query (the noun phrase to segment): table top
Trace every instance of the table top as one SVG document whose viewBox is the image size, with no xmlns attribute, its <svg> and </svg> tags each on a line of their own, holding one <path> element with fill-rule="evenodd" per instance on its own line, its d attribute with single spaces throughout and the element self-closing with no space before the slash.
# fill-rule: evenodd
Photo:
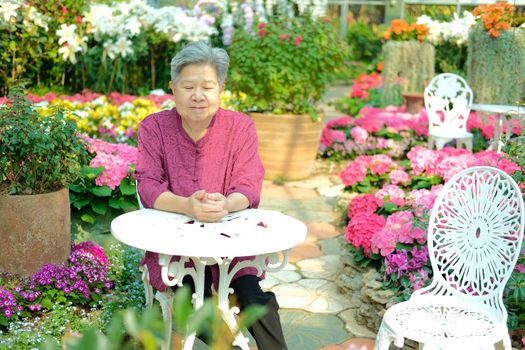
<svg viewBox="0 0 525 350">
<path fill-rule="evenodd" d="M 111 222 L 111 233 L 118 240 L 128 245 L 149 251 L 171 255 L 206 257 L 237 257 L 258 255 L 277 252 L 292 248 L 304 241 L 307 233 L 306 225 L 296 219 L 276 211 L 256 209 L 248 209 L 225 216 L 220 222 L 214 223 L 199 222 L 187 216 L 153 209 L 143 209 L 120 215 Z"/>
<path fill-rule="evenodd" d="M 488 112 L 500 114 L 505 114 L 509 113 L 519 115 L 525 115 L 525 106 L 510 105 L 488 104 L 472 104 L 470 109 L 483 112 Z"/>
</svg>

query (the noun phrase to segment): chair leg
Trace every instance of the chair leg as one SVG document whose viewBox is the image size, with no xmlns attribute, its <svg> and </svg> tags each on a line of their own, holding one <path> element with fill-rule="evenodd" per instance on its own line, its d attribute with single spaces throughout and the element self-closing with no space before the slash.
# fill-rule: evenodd
<svg viewBox="0 0 525 350">
<path fill-rule="evenodd" d="M 450 141 L 450 139 L 439 138 L 435 140 L 436 144 L 436 149 L 438 150 L 442 149 L 445 145 L 446 143 Z"/>
<path fill-rule="evenodd" d="M 472 151 L 473 145 L 473 139 L 471 138 L 467 138 L 469 139 L 465 139 L 464 142 L 466 149 L 470 150 L 471 151 Z"/>
<path fill-rule="evenodd" d="M 435 140 L 433 136 L 429 135 L 428 136 L 428 149 L 432 150 L 434 148 L 435 144 Z"/>
<path fill-rule="evenodd" d="M 165 343 L 162 349 L 165 350 L 171 350 L 172 325 L 172 316 L 173 292 L 169 287 L 165 292 L 157 292 L 154 298 L 159 301 L 162 311 L 164 321 L 165 329 Z"/>
<path fill-rule="evenodd" d="M 398 337 L 393 333 L 385 322 L 382 322 L 376 337 L 375 345 L 373 350 L 387 350 L 390 348 L 390 344 L 394 341 L 396 346 L 401 347 L 404 345 L 404 341 L 403 337 Z"/>
<path fill-rule="evenodd" d="M 511 340 L 510 336 L 508 334 L 502 339 L 503 347 L 506 350 L 510 350 L 512 349 Z"/>
<path fill-rule="evenodd" d="M 141 278 L 144 284 L 145 294 L 145 301 L 146 307 L 150 308 L 152 306 L 153 302 L 153 289 L 150 283 L 149 274 L 148 270 L 146 266 L 147 265 L 143 265 L 139 267 L 139 269 L 142 273 L 142 274 Z"/>
</svg>

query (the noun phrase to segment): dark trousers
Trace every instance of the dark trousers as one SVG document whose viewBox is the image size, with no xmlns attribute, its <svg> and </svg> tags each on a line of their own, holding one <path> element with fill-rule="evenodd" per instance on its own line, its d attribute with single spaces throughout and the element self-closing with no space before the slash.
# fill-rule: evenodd
<svg viewBox="0 0 525 350">
<path fill-rule="evenodd" d="M 258 276 L 246 275 L 233 280 L 230 286 L 234 291 L 238 305 L 241 310 L 251 305 L 260 305 L 265 306 L 267 313 L 257 320 L 249 329 L 250 332 L 257 344 L 258 350 L 287 350 L 287 348 L 284 337 L 278 312 L 279 308 L 275 295 L 271 292 L 263 292 L 259 284 L 261 280 Z M 205 278 L 205 289 L 204 291 L 205 297 L 210 297 L 212 293 L 211 287 L 212 283 L 211 272 L 207 267 Z M 183 284 L 191 287 L 195 291 L 193 281 L 190 276 L 186 276 L 183 280 Z"/>
</svg>

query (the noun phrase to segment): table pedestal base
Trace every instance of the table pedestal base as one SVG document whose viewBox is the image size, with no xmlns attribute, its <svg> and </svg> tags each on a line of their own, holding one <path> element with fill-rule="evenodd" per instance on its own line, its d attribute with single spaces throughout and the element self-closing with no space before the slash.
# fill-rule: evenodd
<svg viewBox="0 0 525 350">
<path fill-rule="evenodd" d="M 163 282 L 170 287 L 177 285 L 182 287 L 182 280 L 186 275 L 190 275 L 194 282 L 196 292 L 192 295 L 194 310 L 198 309 L 203 305 L 204 297 L 205 266 L 218 264 L 219 270 L 219 282 L 217 294 L 218 298 L 217 306 L 221 313 L 222 317 L 234 335 L 233 346 L 237 346 L 244 350 L 249 350 L 248 339 L 239 329 L 235 316 L 239 314 L 240 310 L 237 306 L 230 307 L 229 296 L 234 291 L 229 286 L 233 278 L 238 271 L 247 267 L 253 267 L 257 269 L 257 275 L 261 276 L 265 271 L 274 272 L 281 270 L 288 263 L 288 250 L 282 253 L 282 260 L 278 253 L 271 253 L 258 256 L 253 260 L 246 260 L 238 262 L 230 269 L 233 258 L 209 258 L 183 257 L 178 261 L 171 262 L 172 255 L 159 254 L 159 260 Z M 169 287 L 165 292 L 157 292 L 155 296 L 161 306 L 165 327 L 165 343 L 162 347 L 163 350 L 171 350 L 173 293 Z M 149 274 L 145 265 L 141 267 L 146 297 L 146 306 L 150 307 L 153 302 L 153 292 L 149 280 Z M 183 345 L 183 350 L 189 350 L 193 349 L 196 334 L 192 333 L 186 336 Z M 189 267 L 184 266 L 191 261 L 193 266 Z"/>
</svg>

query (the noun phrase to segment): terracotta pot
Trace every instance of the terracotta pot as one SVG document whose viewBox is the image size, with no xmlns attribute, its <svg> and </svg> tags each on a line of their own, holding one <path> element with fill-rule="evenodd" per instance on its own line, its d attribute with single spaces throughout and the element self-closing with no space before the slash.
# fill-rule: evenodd
<svg viewBox="0 0 525 350">
<path fill-rule="evenodd" d="M 276 115 L 260 113 L 251 113 L 250 116 L 256 125 L 259 144 L 259 154 L 266 170 L 266 179 L 273 179 L 281 177 L 287 180 L 299 180 L 308 177 L 311 173 L 318 149 L 323 126 L 322 117 L 317 122 L 312 122 L 310 115 Z"/>
<path fill-rule="evenodd" d="M 424 105 L 424 96 L 422 93 L 414 92 L 405 92 L 407 93 L 402 93 L 403 100 L 405 105 L 406 105 L 406 112 L 414 114 L 419 113 L 422 107 L 423 109 Z"/>
<path fill-rule="evenodd" d="M 70 252 L 70 219 L 69 190 L 66 188 L 52 193 L 34 195 L 24 195 L 0 196 L 0 239 L 2 243 L 2 252 L 0 256 L 0 272 L 6 272 L 18 274 L 25 277 L 29 277 L 40 269 L 42 265 L 49 263 L 59 264 L 66 261 Z"/>
</svg>

